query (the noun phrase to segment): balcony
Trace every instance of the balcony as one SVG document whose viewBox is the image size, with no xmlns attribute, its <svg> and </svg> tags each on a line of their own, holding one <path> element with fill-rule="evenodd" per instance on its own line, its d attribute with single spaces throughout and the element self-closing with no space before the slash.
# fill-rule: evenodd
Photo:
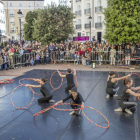
<svg viewBox="0 0 140 140">
<path fill-rule="evenodd" d="M 88 15 L 86 14 L 91 14 L 91 8 L 87 9 L 85 9 L 85 14 Z"/>
<path fill-rule="evenodd" d="M 14 14 L 10 14 L 10 17 L 14 17 Z"/>
<path fill-rule="evenodd" d="M 11 25 L 15 25 L 15 22 L 11 22 L 10 21 Z"/>
<path fill-rule="evenodd" d="M 101 6 L 99 7 L 95 7 L 95 13 L 102 13 L 102 11 L 103 7 Z"/>
<path fill-rule="evenodd" d="M 75 13 L 76 16 L 81 16 L 81 10 L 77 11 Z"/>
<path fill-rule="evenodd" d="M 95 28 L 102 28 L 102 23 L 100 22 L 96 23 L 95 24 Z"/>
<path fill-rule="evenodd" d="M 81 24 L 77 24 L 76 27 L 76 29 L 81 29 Z"/>
<path fill-rule="evenodd" d="M 11 30 L 10 33 L 15 33 L 15 30 Z"/>
<path fill-rule="evenodd" d="M 76 2 L 80 2 L 82 0 L 76 0 Z"/>
<path fill-rule="evenodd" d="M 90 28 L 90 24 L 85 24 L 85 29 L 89 29 Z"/>
</svg>

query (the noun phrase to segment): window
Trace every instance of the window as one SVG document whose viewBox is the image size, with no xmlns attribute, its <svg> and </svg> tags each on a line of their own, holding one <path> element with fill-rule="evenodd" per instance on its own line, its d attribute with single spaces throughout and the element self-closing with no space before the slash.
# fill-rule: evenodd
<svg viewBox="0 0 140 140">
<path fill-rule="evenodd" d="M 10 1 L 10 7 L 14 6 L 13 5 Z"/>
<path fill-rule="evenodd" d="M 19 3 L 19 7 L 22 7 L 22 3 Z"/>
<path fill-rule="evenodd" d="M 40 3 L 37 3 L 37 7 L 40 7 Z"/>
<path fill-rule="evenodd" d="M 81 32 L 78 32 L 78 37 L 81 36 Z"/>
<path fill-rule="evenodd" d="M 90 36 L 90 32 L 86 32 L 86 36 Z"/>
<path fill-rule="evenodd" d="M 14 11 L 12 9 L 10 12 L 10 17 L 13 17 L 14 15 Z"/>
<path fill-rule="evenodd" d="M 29 3 L 29 7 L 31 7 L 31 3 Z"/>
</svg>

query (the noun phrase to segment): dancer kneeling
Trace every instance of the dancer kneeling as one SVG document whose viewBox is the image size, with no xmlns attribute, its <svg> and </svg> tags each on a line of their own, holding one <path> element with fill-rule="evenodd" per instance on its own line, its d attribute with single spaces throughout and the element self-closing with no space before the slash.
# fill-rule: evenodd
<svg viewBox="0 0 140 140">
<path fill-rule="evenodd" d="M 33 80 L 36 81 L 40 83 L 40 85 L 30 85 L 28 84 L 25 86 L 29 87 L 27 86 L 35 88 L 40 88 L 40 90 L 42 94 L 44 97 L 38 99 L 38 102 L 41 103 L 52 102 L 56 102 L 54 100 L 50 100 L 53 98 L 52 92 L 51 94 L 51 91 L 49 91 L 49 87 L 47 81 L 46 83 L 47 80 L 43 78 L 39 79 L 37 79 Z"/>
<path fill-rule="evenodd" d="M 57 104 L 55 105 L 60 104 L 64 102 L 71 98 L 73 100 L 70 102 L 72 109 L 74 109 L 83 108 L 82 109 L 84 108 L 84 101 L 80 93 L 77 92 L 77 88 L 75 87 L 71 89 L 71 94 L 69 96 L 62 100 L 56 103 Z M 81 110 L 80 109 L 75 111 L 74 111 L 69 114 L 72 115 L 74 114 L 78 116 L 79 114 L 80 116 Z M 78 104 L 82 106 L 72 105 L 73 104 Z"/>
<path fill-rule="evenodd" d="M 117 93 L 119 89 L 119 87 L 116 87 L 115 89 L 115 82 L 121 80 L 122 80 L 132 75 L 128 75 L 123 77 L 117 78 L 113 78 L 115 77 L 115 73 L 116 72 L 112 71 L 108 73 L 110 74 L 109 75 L 107 81 L 107 85 L 106 92 L 107 94 L 106 98 L 109 98 L 111 96 L 118 96 Z"/>
<path fill-rule="evenodd" d="M 124 85 L 124 87 L 121 98 L 119 102 L 119 106 L 121 106 L 119 108 L 114 110 L 115 111 L 124 111 L 128 113 L 129 114 L 134 114 L 129 110 L 135 107 L 136 105 L 137 107 L 137 102 L 129 102 L 130 95 L 132 95 L 136 97 L 140 97 L 140 94 L 136 93 L 135 93 L 131 90 L 140 90 L 140 87 L 131 87 L 133 84 L 133 80 L 130 78 L 128 78 L 123 81 Z"/>
<path fill-rule="evenodd" d="M 66 75 L 62 75 L 58 70 L 58 72 L 61 78 L 62 76 L 63 78 L 66 77 L 67 83 L 67 87 L 65 87 L 65 91 L 67 92 L 73 88 L 74 86 L 75 88 L 74 77 L 72 73 L 70 68 L 67 69 L 67 74 Z M 76 75 L 76 71 L 74 69 L 74 75 Z"/>
</svg>

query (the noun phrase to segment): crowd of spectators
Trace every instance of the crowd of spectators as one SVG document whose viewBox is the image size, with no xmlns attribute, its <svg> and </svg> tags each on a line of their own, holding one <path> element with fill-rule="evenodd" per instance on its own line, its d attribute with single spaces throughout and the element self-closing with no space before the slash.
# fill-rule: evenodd
<svg viewBox="0 0 140 140">
<path fill-rule="evenodd" d="M 64 43 L 63 41 L 60 43 L 51 43 L 47 45 L 39 45 L 35 42 L 33 42 L 29 45 L 25 45 L 24 41 L 20 42 L 16 41 L 5 42 L 3 47 L 0 47 L 0 62 L 1 70 L 5 69 L 6 71 L 10 68 L 14 68 L 18 67 L 34 65 L 45 64 L 53 63 L 54 61 L 58 63 L 67 61 L 72 62 L 76 61 L 76 64 L 89 65 L 92 63 L 95 63 L 100 65 L 104 64 L 117 65 L 115 64 L 122 65 L 127 65 L 134 64 L 139 65 L 138 61 L 131 61 L 129 60 L 133 60 L 138 57 L 140 57 L 140 43 L 136 44 L 130 44 L 114 45 L 106 43 L 107 42 L 100 43 L 93 37 L 91 42 L 89 41 L 84 43 L 78 42 L 70 42 Z"/>
</svg>

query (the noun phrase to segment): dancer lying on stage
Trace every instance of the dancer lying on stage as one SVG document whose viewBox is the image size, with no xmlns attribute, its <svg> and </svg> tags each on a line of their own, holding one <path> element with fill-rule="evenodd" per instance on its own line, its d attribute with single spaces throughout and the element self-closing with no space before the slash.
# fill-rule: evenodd
<svg viewBox="0 0 140 140">
<path fill-rule="evenodd" d="M 124 85 L 124 87 L 121 98 L 119 102 L 119 106 L 121 106 L 119 108 L 114 110 L 115 111 L 124 111 L 128 113 L 129 114 L 134 114 L 129 110 L 135 107 L 135 105 L 136 107 L 138 103 L 136 102 L 131 102 L 129 101 L 130 95 L 132 95 L 136 97 L 140 97 L 140 94 L 136 93 L 135 93 L 131 90 L 140 90 L 140 86 L 138 87 L 132 87 L 133 83 L 133 80 L 130 78 L 128 78 L 123 81 Z"/>
<path fill-rule="evenodd" d="M 66 75 L 62 75 L 58 70 L 58 72 L 61 78 L 62 76 L 63 78 L 66 77 L 67 83 L 67 87 L 65 87 L 65 91 L 67 92 L 73 88 L 74 87 L 75 87 L 74 79 L 74 75 L 76 75 L 76 70 L 74 70 L 74 74 L 73 76 L 72 72 L 70 68 L 67 69 L 67 74 Z"/>
<path fill-rule="evenodd" d="M 51 102 L 56 102 L 54 100 L 50 100 L 53 98 L 53 93 L 52 95 L 51 90 L 48 89 L 50 89 L 48 83 L 46 82 L 47 80 L 43 78 L 39 79 L 35 79 L 34 81 L 36 81 L 40 83 L 40 85 L 30 85 L 28 84 L 26 85 L 27 87 L 40 88 L 40 90 L 42 94 L 44 97 L 38 99 L 39 104 L 40 103 Z"/>
<path fill-rule="evenodd" d="M 121 80 L 125 79 L 126 78 L 131 76 L 131 74 L 128 75 L 123 77 L 117 78 L 113 78 L 115 77 L 115 73 L 116 72 L 112 71 L 108 73 L 110 74 L 109 75 L 107 81 L 107 86 L 106 91 L 107 95 L 106 98 L 109 98 L 111 96 L 118 96 L 117 93 L 119 89 L 119 87 L 116 87 L 115 89 L 115 82 Z"/>
<path fill-rule="evenodd" d="M 84 107 L 84 101 L 80 93 L 77 92 L 77 88 L 75 87 L 73 88 L 72 88 L 70 92 L 71 94 L 69 96 L 62 100 L 56 103 L 56 105 L 59 104 L 61 104 L 71 98 L 73 100 L 71 101 L 70 102 L 72 109 L 85 108 Z M 70 115 L 73 115 L 74 114 L 78 116 L 79 114 L 80 116 L 81 110 L 80 109 L 79 110 L 71 112 Z M 72 105 L 73 104 L 78 104 L 82 106 Z"/>
</svg>

